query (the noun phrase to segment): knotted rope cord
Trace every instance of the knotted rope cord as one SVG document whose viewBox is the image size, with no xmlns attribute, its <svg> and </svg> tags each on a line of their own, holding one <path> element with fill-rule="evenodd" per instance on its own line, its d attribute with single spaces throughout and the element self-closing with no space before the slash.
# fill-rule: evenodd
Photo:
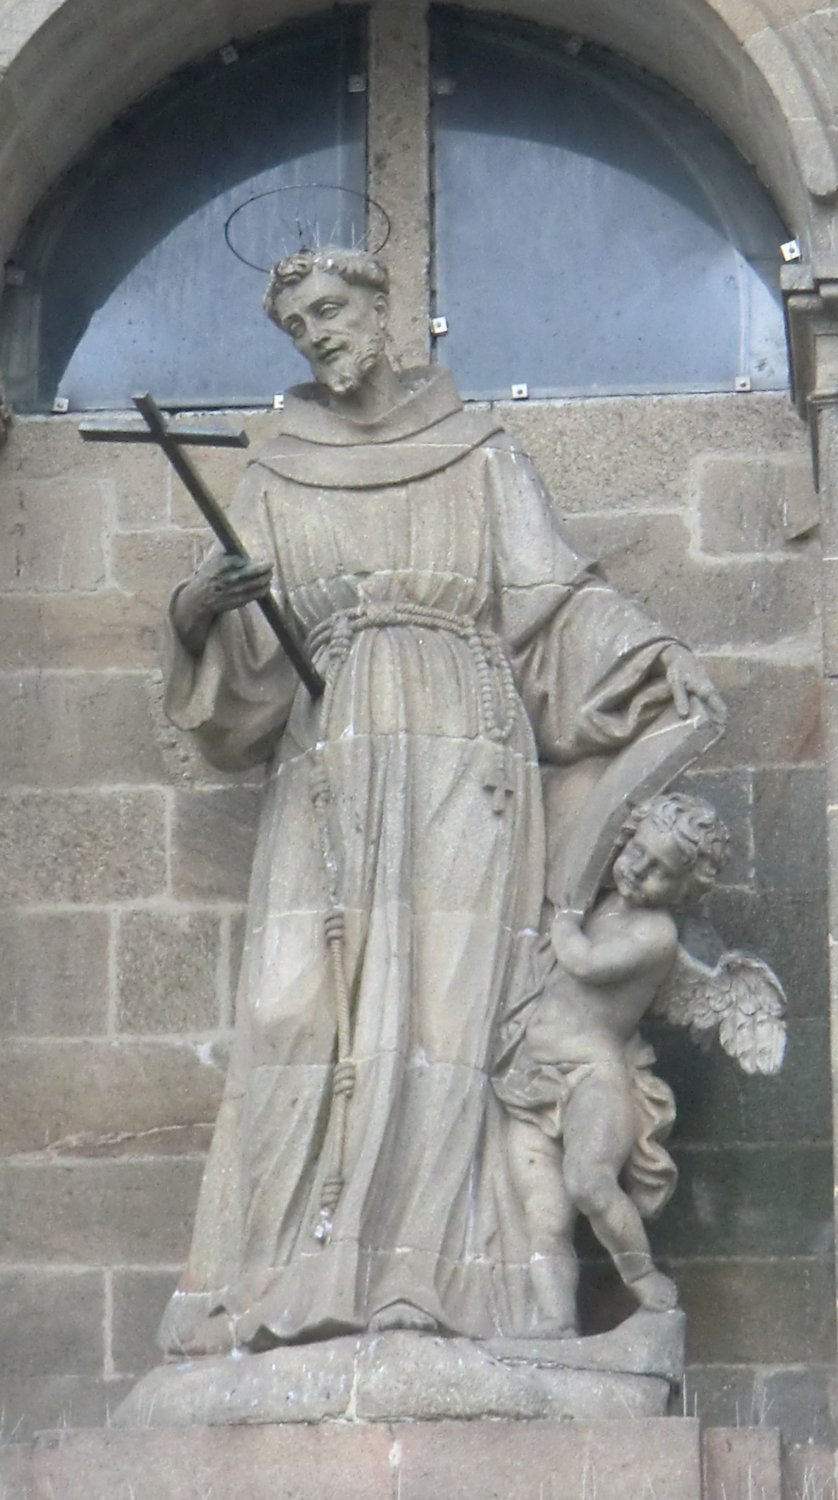
<svg viewBox="0 0 838 1500">
<path fill-rule="evenodd" d="M 468 643 L 474 662 L 478 689 L 481 735 L 499 744 L 507 744 L 514 728 L 517 693 L 510 665 L 498 637 L 494 632 L 479 629 L 472 617 L 408 601 L 397 604 L 370 601 L 349 610 L 339 612 L 314 628 L 307 637 L 308 650 L 314 655 L 328 642 L 331 661 L 335 661 L 335 647 L 338 646 L 339 666 L 346 658 L 354 635 L 369 629 L 396 626 L 424 627 L 456 635 Z M 496 690 L 499 684 L 501 701 L 498 707 Z"/>
<path fill-rule="evenodd" d="M 349 1103 L 357 1080 L 353 1056 L 349 989 L 345 961 L 345 911 L 341 904 L 339 870 L 328 827 L 331 792 L 327 770 L 323 760 L 337 678 L 350 653 L 354 637 L 367 629 L 404 625 L 424 627 L 453 634 L 467 642 L 475 665 L 481 735 L 496 746 L 494 780 L 489 774 L 483 782 L 494 792 L 493 809 L 502 814 L 505 803 L 507 746 L 514 726 L 517 697 L 512 671 L 496 634 L 479 630 L 472 618 L 408 602 L 395 605 L 367 603 L 351 610 L 339 612 L 313 629 L 307 643 L 312 656 L 327 645 L 326 687 L 322 707 L 322 737 L 317 746 L 311 777 L 311 795 L 318 822 L 328 904 L 324 927 L 334 987 L 338 1058 L 333 1069 L 329 1117 L 327 1125 L 328 1164 L 321 1188 L 319 1209 L 313 1233 L 320 1244 L 329 1240 L 335 1211 L 344 1183 L 344 1169 Z"/>
<path fill-rule="evenodd" d="M 311 794 L 319 828 L 321 853 L 326 881 L 328 906 L 324 928 L 332 973 L 337 1037 L 337 1059 L 332 1074 L 331 1099 L 326 1135 L 329 1153 L 328 1164 L 321 1188 L 319 1210 L 312 1234 L 321 1244 L 327 1241 L 331 1232 L 333 1217 L 344 1183 L 344 1164 L 349 1099 L 354 1091 L 356 1071 L 351 1055 L 352 1045 L 349 990 L 345 962 L 345 913 L 340 901 L 338 865 L 329 834 L 329 805 L 331 794 L 327 770 L 322 757 L 330 716 L 336 678 L 351 649 L 352 632 L 342 626 L 338 616 L 329 643 L 329 656 L 322 713 L 323 735 L 311 773 Z"/>
</svg>

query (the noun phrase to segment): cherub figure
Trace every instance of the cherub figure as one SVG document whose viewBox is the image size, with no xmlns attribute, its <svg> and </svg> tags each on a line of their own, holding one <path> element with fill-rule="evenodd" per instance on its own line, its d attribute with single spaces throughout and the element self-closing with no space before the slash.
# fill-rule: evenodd
<svg viewBox="0 0 838 1500">
<path fill-rule="evenodd" d="M 643 1220 L 660 1212 L 674 1190 L 678 1172 L 663 1144 L 675 1120 L 674 1098 L 667 1084 L 653 1075 L 654 1052 L 639 1036 L 639 1023 L 651 1012 L 690 1029 L 694 1038 L 715 1035 L 746 1072 L 777 1072 L 785 1045 L 784 998 L 776 977 L 761 961 L 730 952 L 711 970 L 680 948 L 674 912 L 708 892 L 727 857 L 729 834 L 711 805 L 684 794 L 663 794 L 635 810 L 626 823 L 612 873 L 614 889 L 603 895 L 583 925 L 570 911 L 558 911 L 540 955 L 543 967 L 534 990 L 519 1003 L 503 1028 L 494 1086 L 508 1113 L 508 1158 L 513 1181 L 523 1204 L 532 1246 L 532 1280 L 537 1306 L 536 1337 L 575 1337 L 577 1266 L 572 1237 L 577 1213 L 583 1214 L 642 1307 L 663 1312 L 678 1305 L 676 1284 L 654 1266 Z"/>
</svg>

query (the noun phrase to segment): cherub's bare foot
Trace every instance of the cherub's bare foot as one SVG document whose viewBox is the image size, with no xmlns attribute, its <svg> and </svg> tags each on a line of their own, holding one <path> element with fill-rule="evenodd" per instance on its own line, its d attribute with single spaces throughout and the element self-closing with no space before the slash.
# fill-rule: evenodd
<svg viewBox="0 0 838 1500">
<path fill-rule="evenodd" d="M 643 1308 L 650 1310 L 663 1312 L 676 1308 L 678 1304 L 678 1291 L 674 1281 L 652 1266 L 647 1272 L 631 1282 L 631 1289 Z"/>
<path fill-rule="evenodd" d="M 396 1301 L 386 1306 L 373 1315 L 369 1324 L 370 1331 L 379 1332 L 394 1330 L 409 1330 L 423 1332 L 437 1332 L 437 1323 L 431 1316 L 407 1301 Z"/>
</svg>

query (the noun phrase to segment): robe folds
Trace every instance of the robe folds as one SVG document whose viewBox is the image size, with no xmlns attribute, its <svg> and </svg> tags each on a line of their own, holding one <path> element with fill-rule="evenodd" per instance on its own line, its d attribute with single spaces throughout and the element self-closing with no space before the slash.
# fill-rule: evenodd
<svg viewBox="0 0 838 1500">
<path fill-rule="evenodd" d="M 442 1331 L 476 1338 L 527 1333 L 530 1253 L 522 1213 L 506 1170 L 503 1112 L 489 1081 L 497 1019 L 511 996 L 525 992 L 545 891 L 545 830 L 539 761 L 563 765 L 616 750 L 637 736 L 668 697 L 659 655 L 672 639 L 598 578 L 559 535 L 551 501 L 531 464 L 488 411 L 464 410 L 446 371 L 420 371 L 405 378 L 403 399 L 375 424 L 359 425 L 333 412 L 315 385 L 288 394 L 280 432 L 250 461 L 230 514 L 252 556 L 272 558 L 276 591 L 329 684 L 321 701 L 312 704 L 255 605 L 217 618 L 200 660 L 190 656 L 171 631 L 166 710 L 215 766 L 232 771 L 266 765 L 266 786 L 252 874 L 229 1075 L 203 1182 L 188 1267 L 164 1317 L 160 1342 L 173 1352 L 210 1348 L 206 1328 L 226 1326 L 231 1341 L 255 1348 L 363 1329 L 377 1312 L 403 1299 L 434 1319 Z M 342 1186 L 324 1235 L 315 1237 L 334 1143 L 333 1078 L 337 1054 L 334 912 L 349 1003 L 354 1091 L 346 1106 Z"/>
</svg>

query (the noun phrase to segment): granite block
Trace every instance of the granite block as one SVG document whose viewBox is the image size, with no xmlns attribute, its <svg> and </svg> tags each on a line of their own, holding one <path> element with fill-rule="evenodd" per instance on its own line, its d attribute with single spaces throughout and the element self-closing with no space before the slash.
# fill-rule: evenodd
<svg viewBox="0 0 838 1500">
<path fill-rule="evenodd" d="M 76 1160 L 42 1161 L 20 1160 L 0 1162 L 0 1199 L 4 1206 L 0 1230 L 0 1262 L 37 1265 L 58 1262 L 71 1266 L 154 1265 L 183 1263 L 188 1252 L 203 1158 L 190 1156 L 179 1158 L 92 1161 Z"/>
<path fill-rule="evenodd" d="M 226 1061 L 225 1050 L 207 1043 L 191 1045 L 181 1040 L 150 1042 L 106 1039 L 42 1040 L 9 1040 L 0 1052 L 0 1149 L 5 1153 L 39 1153 L 98 1157 L 182 1155 L 196 1138 L 204 1145 L 219 1105 Z"/>
<path fill-rule="evenodd" d="M 38 672 L 0 673 L 0 716 L 5 727 L 0 750 L 0 779 L 3 783 L 45 787 L 96 786 L 136 782 L 155 783 L 165 779 L 164 763 L 154 725 L 148 679 L 144 674 Z"/>
<path fill-rule="evenodd" d="M 119 791 L 6 793 L 0 799 L 0 899 L 13 902 L 54 904 L 122 902 L 163 894 L 166 881 L 165 812 L 163 794 L 156 791 Z"/>
<path fill-rule="evenodd" d="M 109 983 L 109 916 L 104 912 L 44 913 L 17 908 L 0 915 L 0 950 L 3 954 L 3 992 L 0 1023 L 6 1036 L 94 1035 L 107 1029 Z"/>
<path fill-rule="evenodd" d="M 159 646 L 160 620 L 158 609 L 146 601 L 128 596 L 115 589 L 102 590 L 95 594 L 0 594 L 0 669 L 65 668 L 96 670 L 149 668 L 156 664 Z"/>
<path fill-rule="evenodd" d="M 140 1033 L 174 1033 L 212 1031 L 219 1025 L 219 971 L 222 919 L 210 911 L 137 911 L 126 911 L 119 917 L 116 956 L 118 993 L 117 1022 L 119 1031 Z"/>
<path fill-rule="evenodd" d="M 20 1268 L 0 1268 L 0 1343 L 3 1379 L 14 1376 L 24 1379 L 66 1375 L 97 1375 L 102 1373 L 105 1302 L 104 1278 L 100 1271 L 34 1267 Z"/>
<path fill-rule="evenodd" d="M 782 1489 L 780 1434 L 776 1429 L 741 1429 L 735 1428 L 707 1429 L 703 1435 L 703 1500 L 750 1500 L 750 1496 L 759 1496 L 761 1500 L 783 1500 Z"/>
</svg>

